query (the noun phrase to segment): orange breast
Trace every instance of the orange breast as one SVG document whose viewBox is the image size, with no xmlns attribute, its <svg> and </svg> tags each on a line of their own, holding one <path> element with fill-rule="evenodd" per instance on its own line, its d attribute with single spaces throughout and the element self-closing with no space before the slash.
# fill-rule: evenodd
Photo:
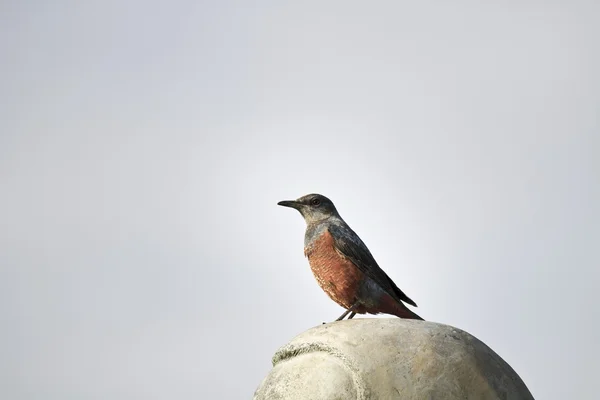
<svg viewBox="0 0 600 400">
<path fill-rule="evenodd" d="M 329 296 L 333 300 L 341 306 L 347 309 L 351 307 L 355 301 L 355 297 L 360 284 L 364 278 L 364 274 L 350 261 L 343 257 L 334 247 L 333 236 L 326 230 L 322 235 L 309 246 L 305 248 L 305 254 L 308 258 L 313 273 L 320 286 Z"/>
</svg>

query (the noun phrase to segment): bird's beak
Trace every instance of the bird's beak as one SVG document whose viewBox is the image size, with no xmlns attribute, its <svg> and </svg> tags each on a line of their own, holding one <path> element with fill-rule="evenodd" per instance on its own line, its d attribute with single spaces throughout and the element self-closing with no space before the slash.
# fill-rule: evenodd
<svg viewBox="0 0 600 400">
<path fill-rule="evenodd" d="M 290 207 L 292 208 L 299 209 L 302 205 L 302 203 L 296 201 L 288 200 L 284 200 L 286 201 L 281 201 L 277 203 L 278 205 L 286 207 Z"/>
</svg>

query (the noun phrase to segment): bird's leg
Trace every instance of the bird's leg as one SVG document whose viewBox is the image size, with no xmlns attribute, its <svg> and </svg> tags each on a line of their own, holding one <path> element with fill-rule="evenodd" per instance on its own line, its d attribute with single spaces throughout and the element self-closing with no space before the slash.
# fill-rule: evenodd
<svg viewBox="0 0 600 400">
<path fill-rule="evenodd" d="M 340 317 L 335 320 L 338 321 L 342 320 L 350 313 L 352 312 L 350 310 L 346 310 Z"/>
<path fill-rule="evenodd" d="M 360 305 L 360 302 L 357 301 L 347 310 L 338 318 L 335 320 L 338 321 L 343 320 L 350 312 L 350 317 L 347 319 L 352 319 L 356 314 L 357 313 L 353 311 Z"/>
</svg>

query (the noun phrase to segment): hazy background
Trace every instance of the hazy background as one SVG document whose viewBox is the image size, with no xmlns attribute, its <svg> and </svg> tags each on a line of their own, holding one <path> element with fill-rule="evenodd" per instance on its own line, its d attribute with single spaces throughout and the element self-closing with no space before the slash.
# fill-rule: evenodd
<svg viewBox="0 0 600 400">
<path fill-rule="evenodd" d="M 474 1 L 434 2 L 211 2 L 197 1 L 0 2 L 0 399 L 248 399 L 270 368 L 273 351 L 302 331 L 338 316 L 342 310 L 319 289 L 302 254 L 304 223 L 297 212 L 276 206 L 277 201 L 316 192 L 329 196 L 395 282 L 420 305 L 416 311 L 426 319 L 454 325 L 479 337 L 511 364 L 538 399 L 589 399 L 597 396 L 599 361 L 600 163 L 600 4 L 594 1 L 502 2 L 490 6 Z"/>
</svg>

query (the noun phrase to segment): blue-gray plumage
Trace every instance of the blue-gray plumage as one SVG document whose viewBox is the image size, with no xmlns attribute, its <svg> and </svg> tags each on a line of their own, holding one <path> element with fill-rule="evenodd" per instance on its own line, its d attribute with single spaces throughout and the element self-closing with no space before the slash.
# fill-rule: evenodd
<svg viewBox="0 0 600 400">
<path fill-rule="evenodd" d="M 403 302 L 416 306 L 415 302 L 402 292 L 383 270 L 379 266 L 364 243 L 340 216 L 331 200 L 319 194 L 310 194 L 293 201 L 280 201 L 279 205 L 295 208 L 301 213 L 307 224 L 305 236 L 305 252 L 314 275 L 322 289 L 337 303 L 347 310 L 338 320 L 342 319 L 351 312 L 349 319 L 357 313 L 367 313 L 374 314 L 383 313 L 392 314 L 402 318 L 423 319 L 406 307 Z"/>
</svg>

